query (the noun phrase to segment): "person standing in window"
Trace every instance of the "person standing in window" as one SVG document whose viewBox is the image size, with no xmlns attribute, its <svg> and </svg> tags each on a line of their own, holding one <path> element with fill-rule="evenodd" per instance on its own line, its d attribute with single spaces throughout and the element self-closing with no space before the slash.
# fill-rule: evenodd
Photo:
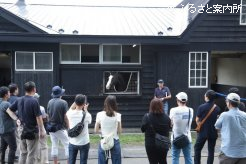
<svg viewBox="0 0 246 164">
<path fill-rule="evenodd" d="M 52 89 L 52 93 L 51 95 L 53 98 L 49 101 L 47 106 L 48 120 L 48 124 L 52 126 L 54 130 L 54 131 L 49 133 L 50 135 L 52 147 L 51 150 L 51 156 L 53 157 L 54 163 L 54 164 L 58 164 L 58 156 L 59 140 L 63 144 L 65 152 L 65 157 L 68 158 L 68 149 L 69 141 L 67 132 L 65 129 L 69 126 L 68 121 L 66 114 L 66 113 L 68 109 L 68 105 L 66 101 L 62 99 L 63 94 L 64 96 L 65 90 L 58 86 L 54 86 Z"/>
<path fill-rule="evenodd" d="M 215 128 L 221 131 L 221 152 L 219 156 L 219 158 L 220 164 L 245 164 L 246 162 L 246 130 L 246 113 L 242 111 L 240 111 L 238 107 L 240 103 L 240 96 L 235 93 L 231 93 L 227 95 L 226 100 L 226 104 L 229 110 L 228 112 L 223 112 L 218 119 L 215 124 Z"/>
<path fill-rule="evenodd" d="M 170 118 L 172 123 L 173 129 L 172 128 L 173 134 L 172 132 L 171 139 L 172 141 L 176 138 L 184 134 L 185 135 L 187 136 L 190 142 L 186 147 L 182 148 L 185 160 L 185 164 L 192 164 L 191 148 L 192 144 L 191 132 L 190 132 L 192 120 L 193 118 L 193 109 L 186 106 L 187 100 L 188 102 L 188 97 L 186 93 L 184 92 L 179 92 L 176 96 L 177 106 L 178 104 L 178 106 L 171 109 L 170 112 Z M 179 160 L 181 149 L 172 144 L 172 164 L 179 164 Z"/>
<path fill-rule="evenodd" d="M 110 150 L 112 162 L 112 164 L 121 164 L 121 148 L 118 134 L 121 133 L 122 129 L 121 124 L 121 114 L 117 112 L 118 108 L 116 100 L 116 97 L 112 95 L 108 95 L 110 96 L 107 96 L 104 102 L 104 110 L 98 113 L 97 114 L 96 118 L 95 131 L 97 133 L 99 132 L 99 128 L 101 128 L 101 137 L 107 136 L 111 134 L 113 134 L 114 142 L 114 146 Z M 99 143 L 98 156 L 99 154 L 98 160 L 98 164 L 107 164 L 108 162 L 108 156 L 105 155 L 109 153 L 110 152 L 105 152 L 102 148 L 100 144 Z"/>
<path fill-rule="evenodd" d="M 92 120 L 91 114 L 88 112 L 88 108 L 89 104 L 87 104 L 86 100 L 86 96 L 81 94 L 77 94 L 75 98 L 75 102 L 70 108 L 66 114 L 68 118 L 69 123 L 69 127 L 70 129 L 77 125 L 82 120 L 83 116 L 83 110 L 85 113 L 85 118 L 83 123 L 84 125 L 84 127 L 82 131 L 77 137 L 69 138 L 69 164 L 75 164 L 78 151 L 80 151 L 80 164 L 87 164 L 88 154 L 90 146 L 89 132 L 88 128 L 88 124 L 90 124 Z"/>
<path fill-rule="evenodd" d="M 200 164 L 201 162 L 201 152 L 204 145 L 207 140 L 208 142 L 208 153 L 207 164 L 213 164 L 214 158 L 214 154 L 216 142 L 218 135 L 217 131 L 214 126 L 215 123 L 219 114 L 220 114 L 220 109 L 217 105 L 213 110 L 213 111 L 204 123 L 201 128 L 200 132 L 198 134 L 197 132 L 197 137 L 196 142 L 194 148 L 194 164 Z M 213 107 L 215 105 L 214 101 L 216 97 L 216 92 L 212 90 L 207 90 L 204 96 L 205 103 L 199 106 L 197 112 L 196 117 L 196 121 L 198 125 L 206 116 Z"/>
<path fill-rule="evenodd" d="M 159 79 L 157 83 L 158 85 L 158 86 L 155 90 L 154 94 L 154 98 L 156 98 L 160 99 L 163 103 L 163 109 L 166 115 L 167 114 L 168 116 L 168 100 L 171 99 L 171 93 L 168 87 L 166 86 L 164 86 L 164 81 L 161 79 Z"/>
<path fill-rule="evenodd" d="M 150 164 L 166 164 L 167 162 L 166 158 L 169 148 L 165 149 L 160 149 L 155 146 L 155 133 L 157 133 L 163 136 L 169 137 L 169 131 L 171 127 L 171 121 L 169 117 L 163 112 L 163 104 L 161 100 L 157 99 L 153 99 L 150 103 L 149 113 L 146 113 L 143 118 L 142 121 L 141 131 L 145 133 L 145 146 L 148 158 Z"/>
<path fill-rule="evenodd" d="M 3 86 L 4 87 L 0 87 L 0 127 L 1 145 L 1 163 L 4 164 L 5 162 L 5 153 L 8 146 L 9 146 L 8 162 L 6 163 L 10 164 L 14 164 L 15 152 L 16 152 L 17 144 L 16 146 L 15 128 L 16 130 L 15 121 L 8 115 L 9 114 L 5 111 L 9 108 L 10 104 L 7 100 L 9 99 L 10 95 L 9 89 L 7 87 Z"/>
</svg>

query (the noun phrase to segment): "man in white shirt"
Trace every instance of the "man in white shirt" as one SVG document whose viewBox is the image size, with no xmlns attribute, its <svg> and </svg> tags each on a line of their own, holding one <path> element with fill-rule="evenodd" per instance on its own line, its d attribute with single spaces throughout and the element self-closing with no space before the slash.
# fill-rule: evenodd
<svg viewBox="0 0 246 164">
<path fill-rule="evenodd" d="M 171 137 L 172 141 L 176 138 L 184 134 L 185 135 L 187 136 L 190 142 L 187 146 L 183 147 L 182 149 L 184 156 L 185 160 L 185 164 L 192 164 L 191 150 L 192 144 L 191 134 L 190 130 L 193 116 L 193 109 L 186 106 L 187 100 L 188 102 L 188 97 L 186 93 L 185 92 L 181 92 L 176 95 L 177 103 L 178 106 L 170 110 L 170 118 L 172 121 L 173 129 L 173 133 Z M 172 164 L 179 164 L 179 160 L 181 149 L 172 144 Z"/>
</svg>

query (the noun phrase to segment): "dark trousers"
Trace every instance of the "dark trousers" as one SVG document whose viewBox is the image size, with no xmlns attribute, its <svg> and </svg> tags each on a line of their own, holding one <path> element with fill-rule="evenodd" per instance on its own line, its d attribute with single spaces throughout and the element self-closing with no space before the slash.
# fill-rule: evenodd
<svg viewBox="0 0 246 164">
<path fill-rule="evenodd" d="M 16 142 L 15 131 L 8 133 L 6 133 L 1 135 L 1 160 L 2 164 L 5 162 L 5 153 L 8 146 L 9 146 L 8 163 L 10 164 L 14 164 L 15 154 L 17 147 Z"/>
<path fill-rule="evenodd" d="M 196 142 L 194 148 L 194 164 L 200 164 L 201 162 L 201 152 L 203 148 L 206 141 L 208 141 L 208 153 L 207 164 L 213 164 L 214 158 L 214 153 L 215 149 L 216 141 L 217 138 L 207 138 L 199 136 L 199 134 L 198 134 Z"/>
<path fill-rule="evenodd" d="M 167 156 L 168 150 L 157 149 L 155 146 L 156 145 L 145 145 L 146 150 L 148 158 L 150 164 L 167 164 L 167 158 L 166 160 Z"/>
<path fill-rule="evenodd" d="M 77 155 L 79 150 L 80 154 L 80 164 L 87 164 L 88 154 L 90 146 L 90 143 L 89 143 L 85 145 L 74 145 L 70 143 L 69 144 L 69 164 L 75 164 L 76 162 Z"/>
</svg>

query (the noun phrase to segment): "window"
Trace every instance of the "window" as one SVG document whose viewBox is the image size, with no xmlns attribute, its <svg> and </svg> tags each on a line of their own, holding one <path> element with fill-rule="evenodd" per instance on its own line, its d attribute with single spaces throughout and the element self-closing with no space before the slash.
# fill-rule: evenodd
<svg viewBox="0 0 246 164">
<path fill-rule="evenodd" d="M 94 45 L 82 44 L 81 47 L 81 62 L 84 63 L 99 63 L 99 45 Z"/>
<path fill-rule="evenodd" d="M 113 45 L 85 44 L 61 44 L 60 52 L 61 50 L 60 58 L 61 64 L 140 64 L 141 62 L 140 58 L 141 56 L 141 46 L 139 45 Z"/>
<path fill-rule="evenodd" d="M 190 52 L 189 55 L 189 87 L 192 88 L 205 88 L 207 87 L 208 67 L 208 52 Z"/>
<path fill-rule="evenodd" d="M 103 62 L 121 62 L 121 45 L 103 45 Z"/>
<path fill-rule="evenodd" d="M 21 52 L 19 51 L 15 53 L 15 70 L 18 71 L 52 71 L 53 69 L 53 53 L 49 52 Z"/>
<path fill-rule="evenodd" d="M 81 59 L 80 58 L 80 45 L 61 45 L 61 62 L 64 63 L 80 63 Z"/>
<path fill-rule="evenodd" d="M 140 85 L 139 78 L 139 72 L 137 71 L 116 71 L 118 72 L 112 71 L 106 71 L 104 72 L 103 73 L 103 77 L 104 81 L 103 82 L 104 87 L 103 88 L 104 94 L 139 94 L 139 83 Z"/>
<path fill-rule="evenodd" d="M 240 20 L 240 24 L 242 25 L 246 25 L 246 0 L 241 0 L 241 5 Z"/>
</svg>

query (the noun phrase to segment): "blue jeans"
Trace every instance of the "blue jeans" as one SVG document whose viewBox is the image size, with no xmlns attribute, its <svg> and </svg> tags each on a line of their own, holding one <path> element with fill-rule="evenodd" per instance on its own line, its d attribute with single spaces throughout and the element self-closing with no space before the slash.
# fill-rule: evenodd
<svg viewBox="0 0 246 164">
<path fill-rule="evenodd" d="M 115 140 L 114 138 L 114 146 L 111 150 L 110 148 L 110 151 L 111 156 L 112 164 L 121 164 L 121 148 L 119 140 Z M 99 157 L 98 158 L 98 164 L 108 164 L 108 159 L 106 159 L 105 151 L 102 149 L 100 144 L 99 143 L 98 153 Z"/>
<path fill-rule="evenodd" d="M 90 143 L 89 143 L 85 145 L 74 145 L 70 143 L 69 144 L 69 164 L 75 164 L 76 162 L 77 154 L 79 150 L 80 152 L 80 164 L 87 164 L 88 154 L 90 146 Z"/>
<path fill-rule="evenodd" d="M 163 102 L 163 110 L 166 115 L 168 115 L 168 102 Z"/>
<path fill-rule="evenodd" d="M 184 156 L 185 160 L 185 164 L 192 164 L 192 160 L 191 151 L 192 144 L 190 142 L 190 144 L 183 148 L 182 149 Z M 172 143 L 172 164 L 179 164 L 179 160 L 181 149 L 179 149 L 174 145 Z"/>
</svg>

